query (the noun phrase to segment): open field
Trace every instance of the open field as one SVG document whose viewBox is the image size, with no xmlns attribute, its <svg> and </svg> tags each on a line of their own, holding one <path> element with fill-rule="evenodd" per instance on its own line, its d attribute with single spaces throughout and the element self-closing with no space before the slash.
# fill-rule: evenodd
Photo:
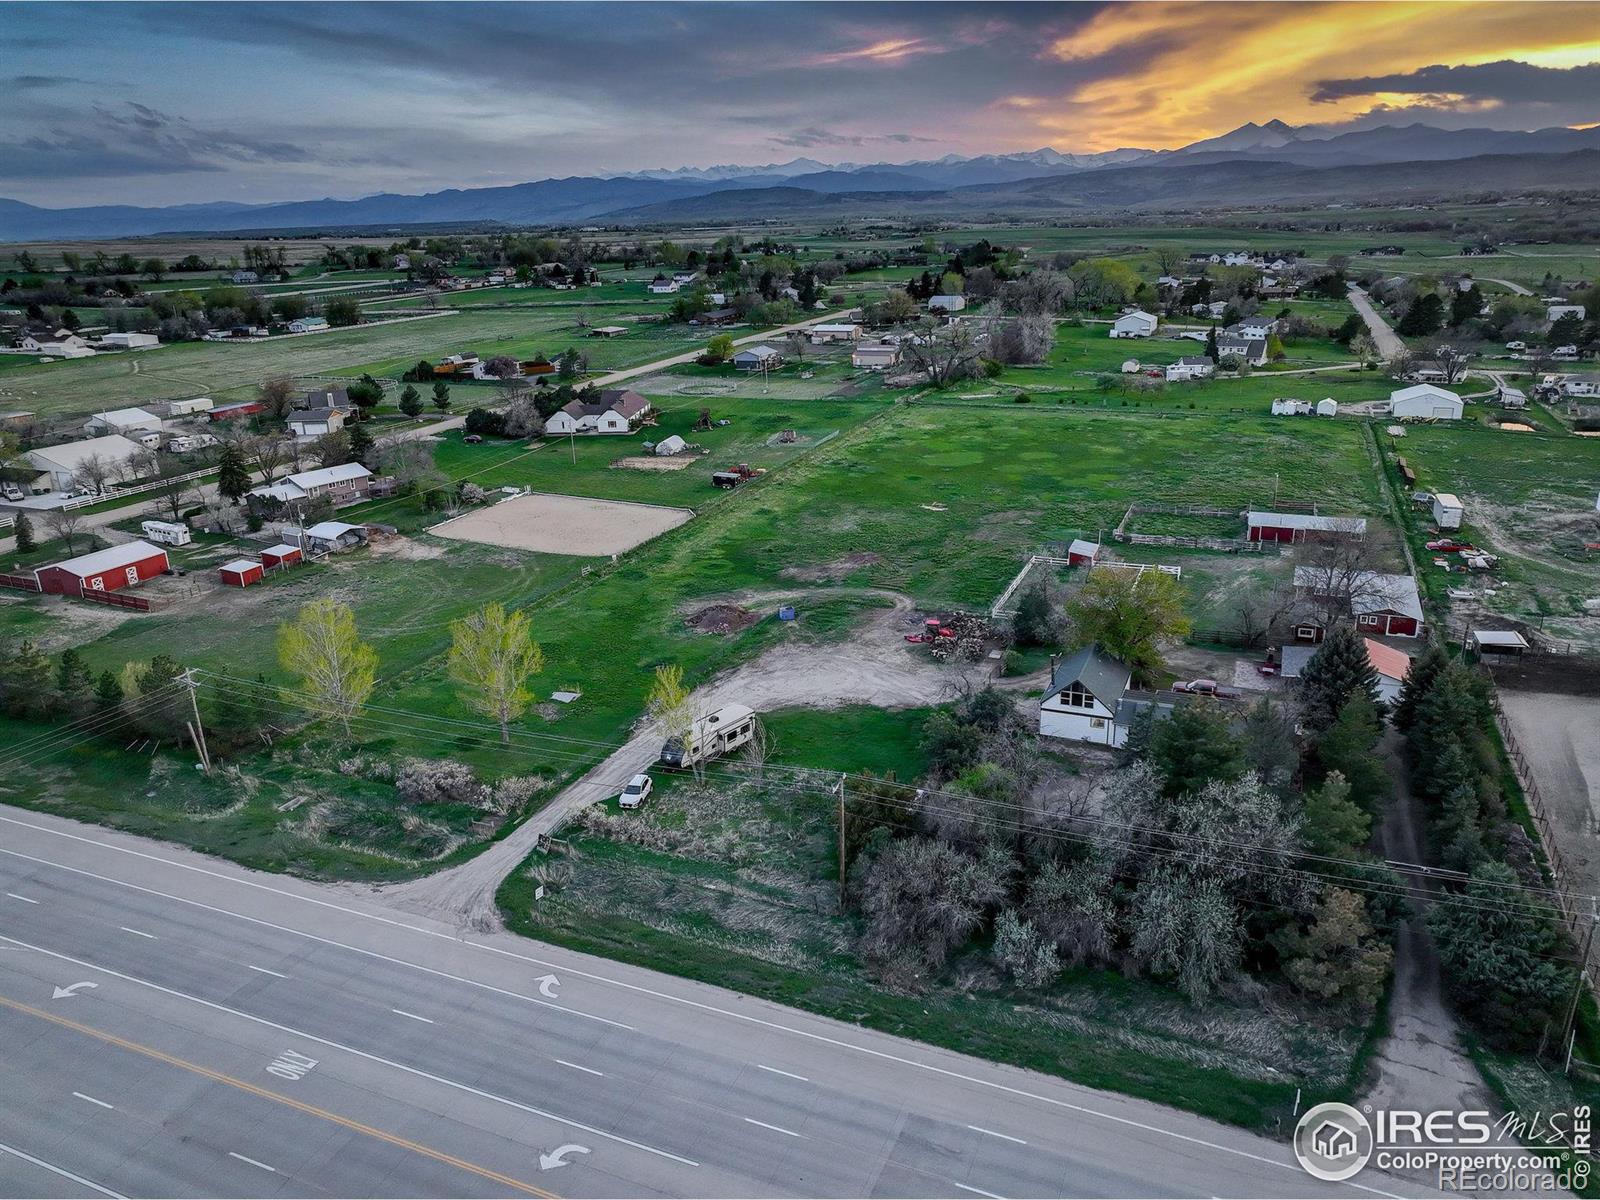
<svg viewBox="0 0 1600 1200">
<path fill-rule="evenodd" d="M 514 497 L 445 522 L 429 530 L 436 537 L 548 554 L 607 557 L 626 552 L 693 518 L 690 510 L 540 493 Z"/>
</svg>

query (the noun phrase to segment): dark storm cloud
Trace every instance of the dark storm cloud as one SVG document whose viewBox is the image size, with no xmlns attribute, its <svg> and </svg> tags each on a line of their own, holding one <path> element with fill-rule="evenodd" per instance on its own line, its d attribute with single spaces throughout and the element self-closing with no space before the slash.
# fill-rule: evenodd
<svg viewBox="0 0 1600 1200">
<path fill-rule="evenodd" d="M 1553 69 L 1508 59 L 1483 64 L 1452 66 L 1436 64 L 1401 73 L 1319 81 L 1311 94 L 1312 101 L 1323 102 L 1388 93 L 1436 97 L 1461 97 L 1473 101 L 1491 101 L 1507 104 L 1587 105 L 1600 120 L 1600 63 Z"/>
</svg>

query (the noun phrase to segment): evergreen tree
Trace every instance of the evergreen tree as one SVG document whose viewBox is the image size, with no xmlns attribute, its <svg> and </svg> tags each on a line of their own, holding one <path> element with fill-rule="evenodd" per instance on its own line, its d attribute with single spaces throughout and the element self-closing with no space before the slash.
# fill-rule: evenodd
<svg viewBox="0 0 1600 1200">
<path fill-rule="evenodd" d="M 1299 683 L 1303 722 L 1312 731 L 1323 731 L 1331 726 L 1344 706 L 1353 695 L 1363 692 L 1375 706 L 1378 694 L 1377 674 L 1370 662 L 1362 639 L 1349 626 L 1334 626 L 1302 672 Z"/>
<path fill-rule="evenodd" d="M 450 405 L 450 389 L 448 383 L 442 380 L 438 380 L 433 384 L 432 395 L 432 403 L 441 413 L 447 411 Z"/>
<path fill-rule="evenodd" d="M 1052 610 L 1047 587 L 1042 580 L 1027 589 L 1021 597 L 1013 623 L 1013 636 L 1017 645 L 1026 647 L 1051 645 L 1055 643 L 1058 623 Z"/>
<path fill-rule="evenodd" d="M 1409 732 L 1416 718 L 1418 704 L 1433 686 L 1439 675 L 1449 663 L 1449 656 L 1441 645 L 1431 644 L 1421 654 L 1413 658 L 1391 715 L 1391 722 L 1402 732 Z"/>
<path fill-rule="evenodd" d="M 1419 296 L 1411 305 L 1396 326 L 1396 332 L 1403 336 L 1426 337 L 1438 332 L 1444 324 L 1444 303 L 1437 294 L 1429 292 Z"/>
<path fill-rule="evenodd" d="M 1241 729 L 1245 761 L 1248 769 L 1253 770 L 1266 786 L 1281 795 L 1289 794 L 1299 763 L 1299 753 L 1292 724 L 1285 715 L 1263 698 L 1246 713 Z"/>
<path fill-rule="evenodd" d="M 1377 751 L 1382 732 L 1381 723 L 1374 705 L 1366 695 L 1358 691 L 1344 705 L 1330 727 L 1316 740 L 1315 751 L 1318 764 L 1323 771 L 1340 775 L 1347 782 L 1351 798 L 1369 812 L 1376 812 L 1381 802 L 1390 794 L 1391 784 L 1388 769 Z"/>
<path fill-rule="evenodd" d="M 8 658 L 0 662 L 0 700 L 9 714 L 36 720 L 48 714 L 55 699 L 51 662 L 32 640 L 25 640 L 18 645 Z"/>
<path fill-rule="evenodd" d="M 37 544 L 34 535 L 32 525 L 26 513 L 18 513 L 14 526 L 15 549 L 20 553 L 26 554 L 31 552 L 35 549 Z"/>
<path fill-rule="evenodd" d="M 421 396 L 416 387 L 408 383 L 401 392 L 398 403 L 401 412 L 408 417 L 414 419 L 421 414 L 423 407 Z"/>
<path fill-rule="evenodd" d="M 1156 723 L 1151 736 L 1149 760 L 1163 781 L 1163 794 L 1172 797 L 1194 792 L 1215 781 L 1229 782 L 1238 779 L 1245 769 L 1243 750 L 1226 716 L 1211 703 L 1199 702 L 1180 706 L 1167 718 Z"/>
<path fill-rule="evenodd" d="M 1316 854 L 1347 858 L 1357 854 L 1367 843 L 1371 829 L 1371 817 L 1350 796 L 1350 787 L 1342 775 L 1336 771 L 1330 773 L 1319 788 L 1309 792 L 1305 795 L 1303 834 L 1308 850 Z"/>
<path fill-rule="evenodd" d="M 58 663 L 56 676 L 57 688 L 64 702 L 73 708 L 87 698 L 94 684 L 94 678 L 83 656 L 75 648 L 68 648 L 63 653 Z"/>
<path fill-rule="evenodd" d="M 1204 354 L 1214 363 L 1219 362 L 1220 356 L 1216 326 L 1212 325 L 1208 330 L 1206 336 Z"/>
<path fill-rule="evenodd" d="M 123 699 L 123 689 L 116 674 L 108 669 L 101 673 L 95 687 L 95 701 L 101 708 L 111 709 L 120 705 Z"/>
<path fill-rule="evenodd" d="M 242 450 L 231 444 L 224 444 L 219 457 L 218 491 L 232 503 L 238 503 L 251 488 L 251 476 Z"/>
<path fill-rule="evenodd" d="M 350 455 L 352 460 L 366 466 L 371 470 L 375 452 L 375 442 L 364 421 L 360 421 L 348 426 Z"/>
<path fill-rule="evenodd" d="M 1458 289 L 1452 299 L 1449 324 L 1453 327 L 1459 327 L 1467 320 L 1478 317 L 1483 311 L 1483 296 L 1475 282 L 1468 290 L 1462 291 Z"/>
</svg>

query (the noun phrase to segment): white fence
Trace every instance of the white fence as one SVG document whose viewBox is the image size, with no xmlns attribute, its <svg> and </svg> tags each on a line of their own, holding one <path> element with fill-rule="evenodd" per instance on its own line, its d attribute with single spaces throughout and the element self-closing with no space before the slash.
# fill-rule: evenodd
<svg viewBox="0 0 1600 1200">
<path fill-rule="evenodd" d="M 138 484 L 109 488 L 97 495 L 83 496 L 66 501 L 60 508 L 71 510 L 129 496 L 134 496 L 157 490 L 174 484 L 201 479 L 215 474 L 217 469 L 212 467 Z"/>
</svg>

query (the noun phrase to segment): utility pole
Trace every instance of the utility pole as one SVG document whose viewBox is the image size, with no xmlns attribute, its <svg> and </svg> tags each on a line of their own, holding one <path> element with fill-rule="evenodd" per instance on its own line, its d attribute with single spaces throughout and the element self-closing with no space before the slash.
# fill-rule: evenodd
<svg viewBox="0 0 1600 1200">
<path fill-rule="evenodd" d="M 1578 964 L 1578 971 L 1563 1028 L 1563 1040 L 1569 1040 L 1567 1052 L 1567 1065 L 1569 1069 L 1572 1043 L 1569 1039 L 1574 1032 L 1575 1015 L 1587 977 L 1589 958 L 1595 934 L 1596 924 L 1600 922 L 1600 901 L 1592 900 L 1589 926 Z"/>
<path fill-rule="evenodd" d="M 846 820 L 845 791 L 846 775 L 841 772 L 837 785 L 839 808 L 838 822 L 839 828 L 838 854 L 839 860 L 839 910 L 842 915 L 845 910 L 846 870 Z"/>
<path fill-rule="evenodd" d="M 193 675 L 194 668 L 187 668 L 177 677 L 176 682 L 187 689 L 190 694 L 193 720 L 189 727 L 203 770 L 209 775 L 212 769 L 197 700 L 198 684 Z"/>
</svg>

